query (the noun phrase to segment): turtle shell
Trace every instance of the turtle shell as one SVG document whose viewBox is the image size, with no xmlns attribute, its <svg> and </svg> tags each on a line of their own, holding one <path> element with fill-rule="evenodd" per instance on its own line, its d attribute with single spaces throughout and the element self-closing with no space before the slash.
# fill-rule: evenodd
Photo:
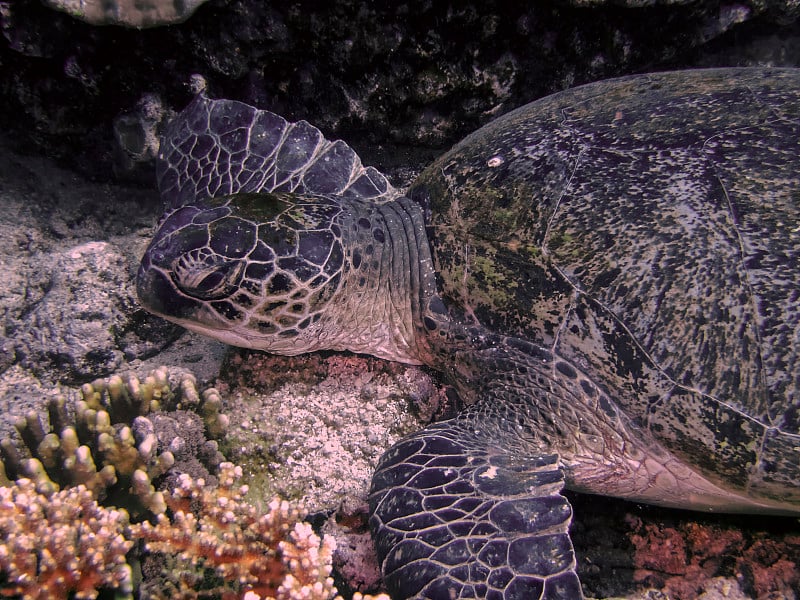
<svg viewBox="0 0 800 600">
<path fill-rule="evenodd" d="M 724 485 L 793 503 L 800 502 L 800 308 L 800 69 L 718 69 L 634 76 L 582 86 L 529 104 L 476 131 L 429 167 L 418 179 L 409 195 L 427 203 L 432 248 L 442 296 L 451 311 L 463 319 L 542 344 L 584 369 L 637 425 L 648 429 L 674 453 Z"/>
</svg>

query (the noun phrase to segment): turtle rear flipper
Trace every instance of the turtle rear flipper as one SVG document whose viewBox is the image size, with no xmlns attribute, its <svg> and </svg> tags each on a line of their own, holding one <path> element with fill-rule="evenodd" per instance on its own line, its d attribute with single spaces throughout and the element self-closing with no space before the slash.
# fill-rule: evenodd
<svg viewBox="0 0 800 600">
<path fill-rule="evenodd" d="M 583 597 L 575 566 L 575 555 L 568 531 L 572 515 L 571 507 L 561 492 L 565 481 L 556 455 L 512 456 L 479 434 L 462 417 L 435 424 L 402 439 L 384 454 L 372 481 L 370 497 L 370 524 L 386 586 L 394 598 L 482 598 L 500 600 L 539 598 L 544 599 L 577 599 Z"/>
</svg>

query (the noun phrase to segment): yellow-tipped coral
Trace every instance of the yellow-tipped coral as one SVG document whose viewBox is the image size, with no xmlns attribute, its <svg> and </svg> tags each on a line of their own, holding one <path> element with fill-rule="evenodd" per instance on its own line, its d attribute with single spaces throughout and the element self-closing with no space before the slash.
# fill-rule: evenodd
<svg viewBox="0 0 800 600">
<path fill-rule="evenodd" d="M 117 598 L 132 597 L 131 567 L 126 562 L 126 554 L 134 544 L 127 538 L 128 516 L 126 511 L 100 507 L 87 487 L 81 485 L 45 496 L 37 492 L 33 481 L 22 478 L 11 487 L 0 487 L 0 568 L 6 579 L 0 586 L 0 596 L 21 596 L 24 600 L 88 599 L 96 598 L 100 589 L 117 589 Z"/>
<path fill-rule="evenodd" d="M 85 384 L 80 388 L 79 398 L 69 402 L 63 395 L 48 402 L 49 431 L 36 412 L 32 412 L 17 420 L 16 427 L 31 458 L 26 458 L 11 440 L 0 441 L 5 482 L 24 477 L 32 480 L 37 490 L 46 496 L 66 487 L 84 485 L 99 499 L 127 508 L 134 518 L 166 510 L 162 495 L 151 482 L 164 474 L 177 462 L 172 452 L 164 447 L 160 452 L 157 432 L 150 419 L 170 415 L 160 410 L 187 407 L 204 420 L 199 434 L 193 434 L 194 445 L 182 443 L 177 446 L 188 452 L 204 441 L 203 455 L 213 461 L 212 470 L 222 458 L 218 453 L 216 443 L 198 439 L 204 427 L 207 437 L 218 438 L 225 435 L 228 418 L 220 413 L 221 399 L 214 388 L 198 394 L 195 377 L 185 373 L 180 376 L 177 385 L 170 384 L 170 371 L 163 367 L 153 371 L 141 381 L 133 375 L 123 378 L 118 375 Z"/>
<path fill-rule="evenodd" d="M 301 522 L 301 510 L 286 501 L 273 500 L 264 513 L 246 501 L 247 486 L 238 485 L 242 469 L 229 463 L 220 465 L 219 488 L 208 487 L 203 480 L 182 475 L 174 492 L 167 499 L 171 515 L 159 514 L 155 525 L 148 522 L 130 525 L 126 511 L 99 506 L 92 493 L 83 485 L 45 495 L 36 492 L 34 481 L 22 478 L 9 487 L 0 487 L 0 597 L 19 596 L 26 600 L 78 598 L 95 599 L 100 590 L 115 590 L 117 599 L 133 598 L 132 571 L 125 559 L 137 540 L 145 540 L 147 551 L 159 553 L 156 563 L 162 566 L 161 576 L 143 583 L 138 592 L 141 598 L 218 598 L 225 600 L 330 600 L 337 592 L 330 574 L 335 543 L 330 536 L 318 537 L 309 524 Z M 383 594 L 375 600 L 389 600 Z"/>
<path fill-rule="evenodd" d="M 139 598 L 194 598 L 298 600 L 330 600 L 336 593 L 331 574 L 334 538 L 317 536 L 294 504 L 274 499 L 263 512 L 246 501 L 247 486 L 240 485 L 241 468 L 225 462 L 211 437 L 224 436 L 228 423 L 219 394 L 212 389 L 198 395 L 194 378 L 184 375 L 177 387 L 170 386 L 166 370 L 159 370 L 140 383 L 136 378 L 99 380 L 81 388 L 81 399 L 71 403 L 61 397 L 49 404 L 49 431 L 36 414 L 29 414 L 17 424 L 24 446 L 0 439 L 0 494 L 0 597 L 92 599 L 101 591 L 114 590 L 118 599 L 134 597 L 134 585 L 128 560 L 142 563 L 143 580 L 136 591 Z M 183 455 L 186 465 L 207 460 L 219 474 L 217 487 L 213 477 L 190 477 L 175 461 Z M 173 493 L 155 491 L 152 481 L 162 476 Z M 130 525 L 130 518 L 155 520 Z M 133 507 L 131 513 L 113 507 Z M 167 474 L 174 462 L 177 471 Z M 179 409 L 164 413 L 161 408 Z"/>
<path fill-rule="evenodd" d="M 114 375 L 106 379 L 99 379 L 83 385 L 80 390 L 81 401 L 85 403 L 88 409 L 107 411 L 114 416 L 114 422 L 130 422 L 135 417 L 157 410 L 173 398 L 174 393 L 169 382 L 169 370 L 164 367 L 159 367 L 146 376 L 143 382 L 131 374 L 124 379 L 118 375 Z"/>
</svg>

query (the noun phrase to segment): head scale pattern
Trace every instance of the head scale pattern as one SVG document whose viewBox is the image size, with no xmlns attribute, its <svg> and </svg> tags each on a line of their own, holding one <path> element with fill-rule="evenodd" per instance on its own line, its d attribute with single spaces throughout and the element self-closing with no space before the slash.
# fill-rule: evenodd
<svg viewBox="0 0 800 600">
<path fill-rule="evenodd" d="M 362 200 L 381 203 L 400 195 L 373 167 L 364 167 L 355 152 L 341 141 L 328 142 L 319 130 L 304 121 L 290 123 L 279 116 L 233 100 L 211 100 L 199 95 L 167 128 L 162 139 L 157 170 L 159 189 L 168 209 L 142 261 L 137 282 L 141 302 L 151 310 L 187 327 L 241 346 L 253 346 L 287 354 L 310 350 L 296 339 L 318 322 L 328 301 L 340 284 L 345 258 L 338 219 L 344 203 Z"/>
</svg>

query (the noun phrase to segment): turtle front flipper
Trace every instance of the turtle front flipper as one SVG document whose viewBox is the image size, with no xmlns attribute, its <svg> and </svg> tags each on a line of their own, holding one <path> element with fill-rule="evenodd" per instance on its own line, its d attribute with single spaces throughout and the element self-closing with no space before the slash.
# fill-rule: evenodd
<svg viewBox="0 0 800 600">
<path fill-rule="evenodd" d="M 343 198 L 390 200 L 400 194 L 374 167 L 364 167 L 356 153 L 344 141 L 328 141 L 319 130 L 305 121 L 292 123 L 271 112 L 257 109 L 241 102 L 198 95 L 166 128 L 161 138 L 157 166 L 157 175 L 159 190 L 169 209 L 190 205 L 200 200 L 244 192 L 287 192 Z"/>
<path fill-rule="evenodd" d="M 394 598 L 424 598 L 433 600 L 454 598 L 519 599 L 578 599 L 583 597 L 576 571 L 575 555 L 568 531 L 572 515 L 571 506 L 561 492 L 565 480 L 556 455 L 515 456 L 498 447 L 469 420 L 462 417 L 438 423 L 402 439 L 384 454 L 372 481 L 370 496 L 370 524 L 386 586 Z"/>
</svg>

